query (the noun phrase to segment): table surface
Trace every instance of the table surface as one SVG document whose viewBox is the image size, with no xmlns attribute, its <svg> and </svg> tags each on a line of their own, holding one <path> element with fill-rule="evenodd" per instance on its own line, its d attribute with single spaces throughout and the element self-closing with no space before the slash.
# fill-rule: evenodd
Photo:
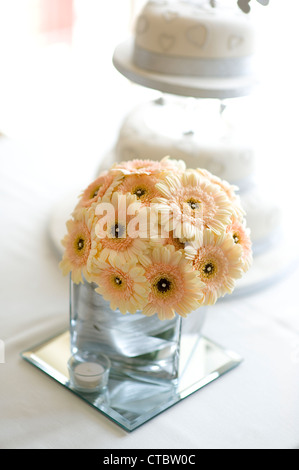
<svg viewBox="0 0 299 470">
<path fill-rule="evenodd" d="M 5 347 L 5 362 L 0 364 L 0 448 L 165 449 L 252 448 L 299 448 L 299 320 L 297 303 L 298 269 L 293 266 L 287 276 L 275 285 L 246 297 L 227 299 L 210 308 L 204 328 L 204 334 L 219 344 L 240 354 L 245 360 L 238 367 L 131 433 L 126 432 L 20 357 L 20 352 L 68 327 L 68 280 L 62 277 L 58 267 L 59 258 L 49 238 L 48 225 L 52 208 L 63 194 L 64 184 L 52 160 L 29 146 L 3 136 L 0 139 L 0 165 L 1 222 L 0 240 L 2 249 L 1 264 L 1 322 L 0 337 Z M 76 166 L 77 174 L 81 170 Z"/>
</svg>

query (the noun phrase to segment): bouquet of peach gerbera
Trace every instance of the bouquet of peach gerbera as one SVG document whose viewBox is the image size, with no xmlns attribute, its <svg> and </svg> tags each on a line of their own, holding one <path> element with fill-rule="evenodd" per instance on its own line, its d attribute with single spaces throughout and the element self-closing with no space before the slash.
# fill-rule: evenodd
<svg viewBox="0 0 299 470">
<path fill-rule="evenodd" d="M 184 162 L 165 158 L 160 161 L 135 160 L 113 165 L 109 171 L 103 173 L 84 190 L 67 225 L 67 234 L 62 242 L 65 250 L 60 266 L 65 275 L 70 273 L 74 283 L 91 282 L 95 284 L 95 290 L 107 300 L 113 310 L 119 309 L 123 314 L 139 311 L 148 316 L 157 314 L 160 320 L 173 318 L 177 314 L 183 317 L 201 306 L 214 304 L 218 298 L 233 291 L 236 282 L 248 269 L 252 260 L 250 237 L 245 223 L 244 214 L 234 187 L 202 169 L 186 169 Z"/>
</svg>

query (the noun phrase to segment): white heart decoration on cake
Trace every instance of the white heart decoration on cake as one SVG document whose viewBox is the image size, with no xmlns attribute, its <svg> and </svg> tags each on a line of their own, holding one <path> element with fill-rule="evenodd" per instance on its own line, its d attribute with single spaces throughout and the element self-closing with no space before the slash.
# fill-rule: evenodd
<svg viewBox="0 0 299 470">
<path fill-rule="evenodd" d="M 239 36 L 237 36 L 233 35 L 228 38 L 228 48 L 231 50 L 233 50 L 240 46 L 243 42 L 243 37 Z"/>
<path fill-rule="evenodd" d="M 195 46 L 201 48 L 205 44 L 207 35 L 207 30 L 205 26 L 203 25 L 197 25 L 190 28 L 186 31 L 186 36 L 188 41 Z"/>
<path fill-rule="evenodd" d="M 175 42 L 175 37 L 171 35 L 163 34 L 161 34 L 159 38 L 159 44 L 160 46 L 163 51 L 167 51 L 171 49 L 173 46 Z"/>
<path fill-rule="evenodd" d="M 146 16 L 143 15 L 139 17 L 136 27 L 136 33 L 138 34 L 142 34 L 146 32 L 148 28 L 149 24 L 149 22 Z"/>
</svg>

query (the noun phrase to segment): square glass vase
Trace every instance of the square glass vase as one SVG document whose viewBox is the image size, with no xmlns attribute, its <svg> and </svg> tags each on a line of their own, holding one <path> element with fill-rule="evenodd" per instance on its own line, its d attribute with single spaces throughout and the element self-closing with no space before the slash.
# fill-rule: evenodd
<svg viewBox="0 0 299 470">
<path fill-rule="evenodd" d="M 74 284 L 70 279 L 70 337 L 72 354 L 82 354 L 95 352 L 105 354 L 111 362 L 110 378 L 129 377 L 133 379 L 151 382 L 170 381 L 174 382 L 178 379 L 179 367 L 180 347 L 182 331 L 182 318 L 177 315 L 172 319 L 161 321 L 156 315 L 148 317 L 141 312 L 123 314 L 118 310 L 112 310 L 108 302 L 99 294 L 95 291 L 96 285 L 88 282 Z"/>
</svg>

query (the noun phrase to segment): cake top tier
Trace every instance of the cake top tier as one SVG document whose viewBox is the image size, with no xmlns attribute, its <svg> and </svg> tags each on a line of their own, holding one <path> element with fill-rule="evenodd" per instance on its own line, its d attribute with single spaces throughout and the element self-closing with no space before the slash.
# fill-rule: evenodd
<svg viewBox="0 0 299 470">
<path fill-rule="evenodd" d="M 134 31 L 130 38 L 118 46 L 114 52 L 113 63 L 118 70 L 129 79 L 145 86 L 176 95 L 222 99 L 248 95 L 256 83 L 256 76 L 253 57 L 254 52 L 255 32 L 252 16 L 242 12 L 235 0 L 148 0 L 136 19 Z"/>
<path fill-rule="evenodd" d="M 136 21 L 135 32 L 135 47 L 154 53 L 175 57 L 184 57 L 210 59 L 247 57 L 254 53 L 254 30 L 250 16 L 243 13 L 238 7 L 236 3 L 215 2 L 215 7 L 212 6 L 213 2 L 206 0 L 188 0 L 183 1 L 175 0 L 171 1 L 163 0 L 150 0 L 145 4 Z"/>
</svg>

